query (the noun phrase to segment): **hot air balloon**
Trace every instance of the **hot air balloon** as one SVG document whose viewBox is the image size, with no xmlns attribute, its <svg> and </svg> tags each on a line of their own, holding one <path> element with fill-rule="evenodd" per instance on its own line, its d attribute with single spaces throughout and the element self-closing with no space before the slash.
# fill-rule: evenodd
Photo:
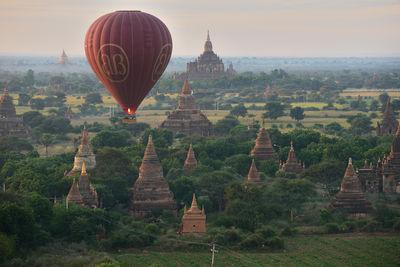
<svg viewBox="0 0 400 267">
<path fill-rule="evenodd" d="M 138 107 L 148 93 L 161 76 L 166 68 L 171 56 L 172 50 L 172 41 L 170 33 L 168 29 L 164 23 L 153 15 L 144 12 L 136 11 L 117 11 L 101 16 L 91 25 L 86 34 L 85 43 L 85 51 L 88 62 L 99 79 L 105 86 L 121 107 L 128 116 L 124 121 L 133 121 Z"/>
</svg>

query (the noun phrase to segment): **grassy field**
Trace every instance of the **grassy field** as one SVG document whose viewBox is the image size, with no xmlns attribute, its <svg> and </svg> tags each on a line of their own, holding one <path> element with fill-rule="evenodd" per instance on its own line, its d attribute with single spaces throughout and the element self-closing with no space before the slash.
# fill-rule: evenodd
<svg viewBox="0 0 400 267">
<path fill-rule="evenodd" d="M 302 237 L 297 237 L 286 240 L 286 250 L 283 252 L 249 253 L 232 251 L 222 247 L 217 248 L 219 251 L 216 256 L 216 266 L 230 266 L 234 267 L 245 266 L 353 266 L 399 266 L 400 260 L 400 236 L 396 235 L 364 235 L 353 234 L 349 235 L 314 236 Z M 210 262 L 211 254 L 206 246 L 204 250 L 197 253 L 176 252 L 172 253 L 150 252 L 135 254 L 118 254 L 113 257 L 124 266 L 210 266 Z"/>
<path fill-rule="evenodd" d="M 384 93 L 386 92 L 389 96 L 397 98 L 400 98 L 400 91 L 399 89 L 385 90 L 359 90 L 361 89 L 355 90 L 348 89 L 343 91 L 340 94 L 340 96 L 344 97 L 348 97 L 357 98 L 358 96 L 365 97 L 369 97 L 378 98 L 380 94 Z"/>
</svg>

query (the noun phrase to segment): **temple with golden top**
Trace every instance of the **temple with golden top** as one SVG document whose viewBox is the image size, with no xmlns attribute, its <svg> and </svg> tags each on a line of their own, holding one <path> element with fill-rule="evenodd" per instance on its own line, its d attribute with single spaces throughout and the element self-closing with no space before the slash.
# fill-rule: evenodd
<svg viewBox="0 0 400 267">
<path fill-rule="evenodd" d="M 367 200 L 365 195 L 362 189 L 360 181 L 353 167 L 351 158 L 349 158 L 348 166 L 347 166 L 341 185 L 340 191 L 336 195 L 331 203 L 331 207 L 336 210 L 338 210 L 352 217 L 361 217 L 365 216 L 372 211 L 372 207 L 371 203 Z"/>
<path fill-rule="evenodd" d="M 205 233 L 206 231 L 206 216 L 205 212 L 204 207 L 201 209 L 198 208 L 196 197 L 194 193 L 193 196 L 191 206 L 188 210 L 185 205 L 184 209 L 184 213 L 182 219 L 182 223 L 181 232 L 182 234 L 197 233 Z"/>
<path fill-rule="evenodd" d="M 202 136 L 209 136 L 212 132 L 212 124 L 196 105 L 195 100 L 193 96 L 189 85 L 189 81 L 185 80 L 180 93 L 179 97 L 178 108 L 170 113 L 160 127 L 167 129 L 171 131 L 175 134 L 183 134 L 189 136 L 195 135 Z"/>
<path fill-rule="evenodd" d="M 281 170 L 287 173 L 293 173 L 297 175 L 302 173 L 304 170 L 304 166 L 301 162 L 297 160 L 295 152 L 293 145 L 293 142 L 291 142 L 291 144 L 287 159 L 285 162 L 281 162 L 280 165 L 280 170 Z"/>
<path fill-rule="evenodd" d="M 194 150 L 193 149 L 192 144 L 190 144 L 186 159 L 184 163 L 183 170 L 187 173 L 191 171 L 197 167 L 197 160 L 195 156 Z"/>
<path fill-rule="evenodd" d="M 91 170 L 95 168 L 96 164 L 95 155 L 94 155 L 92 147 L 89 140 L 89 134 L 87 130 L 85 125 L 80 136 L 81 141 L 74 159 L 74 164 L 72 170 L 66 175 L 70 176 L 75 175 L 81 172 L 81 168 L 84 161 L 87 169 L 87 170 Z"/>
<path fill-rule="evenodd" d="M 148 138 L 148 142 L 141 165 L 139 169 L 139 175 L 133 187 L 132 214 L 136 217 L 142 218 L 151 215 L 153 211 L 160 210 L 169 210 L 176 216 L 176 205 L 173 194 L 170 190 L 169 186 L 163 175 L 163 171 L 157 155 L 155 151 L 151 134 Z"/>
<path fill-rule="evenodd" d="M 251 150 L 250 155 L 253 157 L 257 160 L 262 160 L 275 159 L 275 155 L 271 142 L 270 138 L 268 134 L 265 129 L 266 128 L 260 128 L 260 129 L 257 136 L 254 148 Z"/>
</svg>

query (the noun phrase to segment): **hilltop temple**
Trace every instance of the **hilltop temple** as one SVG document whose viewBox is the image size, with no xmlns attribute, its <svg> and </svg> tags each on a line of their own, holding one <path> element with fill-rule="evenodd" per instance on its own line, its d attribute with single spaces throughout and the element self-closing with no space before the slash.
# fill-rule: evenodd
<svg viewBox="0 0 400 267">
<path fill-rule="evenodd" d="M 268 134 L 265 129 L 266 128 L 260 128 L 260 129 L 257 136 L 254 148 L 251 150 L 250 155 L 252 156 L 257 160 L 262 160 L 275 159 L 275 155 L 270 138 Z"/>
<path fill-rule="evenodd" d="M 190 144 L 186 159 L 184 163 L 183 170 L 187 173 L 188 173 L 197 167 L 197 160 L 194 153 L 193 149 L 192 144 Z"/>
<path fill-rule="evenodd" d="M 204 209 L 204 207 L 200 210 L 198 207 L 195 194 L 193 194 L 192 204 L 191 205 L 190 209 L 187 209 L 185 204 L 184 211 L 184 213 L 182 219 L 181 233 L 183 234 L 194 233 L 205 233 L 206 231 L 206 217 Z"/>
<path fill-rule="evenodd" d="M 212 131 L 212 124 L 204 114 L 200 110 L 196 105 L 195 100 L 190 89 L 188 80 L 185 80 L 179 96 L 178 108 L 169 114 L 165 121 L 159 127 L 167 129 L 171 131 L 175 134 L 180 133 L 189 136 L 195 135 L 204 136 L 209 136 Z"/>
<path fill-rule="evenodd" d="M 21 117 L 17 116 L 15 106 L 12 98 L 9 94 L 7 88 L 5 88 L 3 93 L 0 98 L 0 137 L 14 137 L 25 138 L 29 136 L 28 128 L 24 126 L 23 121 Z"/>
<path fill-rule="evenodd" d="M 83 162 L 83 160 L 86 164 L 86 169 L 91 170 L 95 168 L 96 164 L 95 156 L 92 149 L 89 139 L 89 135 L 85 125 L 84 127 L 81 134 L 81 142 L 80 144 L 77 152 L 74 159 L 74 165 L 72 169 L 67 175 L 69 176 L 74 175 L 80 173 L 82 169 L 81 169 Z"/>
<path fill-rule="evenodd" d="M 226 70 L 223 62 L 218 55 L 214 53 L 213 48 L 212 41 L 211 43 L 209 32 L 207 32 L 207 39 L 204 45 L 204 50 L 202 54 L 195 60 L 191 62 L 187 63 L 187 69 L 185 73 L 177 74 L 173 75 L 175 79 L 188 79 L 195 80 L 214 79 L 218 79 L 223 77 L 235 75 L 236 73 L 231 62 L 229 66 Z"/>
<path fill-rule="evenodd" d="M 379 160 L 376 165 L 365 163 L 363 168 L 360 168 L 358 171 L 362 187 L 365 192 L 376 193 L 380 192 L 389 193 L 400 193 L 400 127 L 398 127 L 391 146 L 391 150 L 389 154 L 384 156 L 383 161 Z"/>
<path fill-rule="evenodd" d="M 260 180 L 260 175 L 256 167 L 255 160 L 253 159 L 247 176 L 245 180 L 245 184 L 248 185 L 252 184 L 253 185 L 260 185 L 263 183 L 261 179 Z"/>
<path fill-rule="evenodd" d="M 96 208 L 99 206 L 97 192 L 95 188 L 91 185 L 89 177 L 86 171 L 86 165 L 84 160 L 81 169 L 82 169 L 80 177 L 78 182 L 74 179 L 73 183 L 70 189 L 68 194 L 67 199 L 68 204 L 73 203 L 77 205 L 85 206 L 91 208 Z"/>
<path fill-rule="evenodd" d="M 295 152 L 292 141 L 291 144 L 290 148 L 286 162 L 281 162 L 280 165 L 280 170 L 281 170 L 287 173 L 293 173 L 297 175 L 303 172 L 304 170 L 304 166 L 301 162 L 297 160 Z"/>
<path fill-rule="evenodd" d="M 380 135 L 394 134 L 399 124 L 399 122 L 397 121 L 391 105 L 391 101 L 390 97 L 388 97 L 386 105 L 383 111 L 383 118 L 381 122 L 377 122 L 377 126 L 376 131 L 377 131 L 377 135 L 382 136 Z"/>
<path fill-rule="evenodd" d="M 351 217 L 363 217 L 370 213 L 372 209 L 371 203 L 367 200 L 365 195 L 361 188 L 361 184 L 357 175 L 353 167 L 351 158 L 350 158 L 342 181 L 340 190 L 333 199 L 331 203 L 331 208 L 341 211 L 345 213 Z"/>
<path fill-rule="evenodd" d="M 68 57 L 65 52 L 64 50 L 63 50 L 59 60 L 59 64 L 62 65 L 67 65 L 69 62 Z"/>
<path fill-rule="evenodd" d="M 142 218 L 152 214 L 152 212 L 156 210 L 169 210 L 176 216 L 176 205 L 173 194 L 170 190 L 169 186 L 163 175 L 163 171 L 157 155 L 155 151 L 151 134 L 148 138 L 148 142 L 141 165 L 139 169 L 139 175 L 133 187 L 132 214 L 136 217 Z"/>
</svg>

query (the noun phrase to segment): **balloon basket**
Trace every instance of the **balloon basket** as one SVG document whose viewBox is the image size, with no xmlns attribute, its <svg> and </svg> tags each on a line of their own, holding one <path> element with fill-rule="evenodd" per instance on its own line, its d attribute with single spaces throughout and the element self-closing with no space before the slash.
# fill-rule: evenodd
<svg viewBox="0 0 400 267">
<path fill-rule="evenodd" d="M 128 116 L 123 119 L 122 120 L 123 123 L 129 124 L 133 124 L 137 122 L 136 117 L 135 115 L 131 115 L 133 116 Z"/>
</svg>

